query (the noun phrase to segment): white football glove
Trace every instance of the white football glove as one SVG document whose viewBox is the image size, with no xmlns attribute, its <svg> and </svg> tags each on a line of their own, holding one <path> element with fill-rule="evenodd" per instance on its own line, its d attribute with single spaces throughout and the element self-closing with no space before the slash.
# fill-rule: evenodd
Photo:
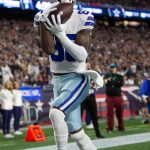
<svg viewBox="0 0 150 150">
<path fill-rule="evenodd" d="M 61 16 L 63 13 L 64 12 L 60 11 L 57 16 L 56 19 L 54 15 L 51 15 L 52 21 L 51 23 L 50 21 L 47 17 L 46 20 L 46 22 L 44 23 L 47 29 L 48 30 L 53 34 L 58 36 L 63 33 L 64 33 L 64 29 L 65 25 L 61 23 Z"/>
<path fill-rule="evenodd" d="M 94 82 L 94 88 L 97 89 L 98 89 L 104 86 L 104 82 L 103 79 L 99 73 L 93 70 L 86 70 L 78 72 L 77 73 L 86 75 L 90 76 L 91 80 L 92 78 Z"/>
<path fill-rule="evenodd" d="M 37 13 L 34 17 L 34 27 L 40 26 L 39 25 L 39 23 L 41 19 L 42 15 L 41 11 Z"/>
<path fill-rule="evenodd" d="M 51 3 L 53 4 L 49 3 L 45 10 L 42 11 L 44 12 L 41 11 L 36 14 L 34 18 L 34 27 L 37 27 L 39 24 L 39 22 L 46 22 L 46 19 L 50 13 L 51 12 L 55 11 L 56 10 L 57 10 L 56 6 L 60 3 L 58 2 L 54 2 L 56 3 Z"/>
</svg>

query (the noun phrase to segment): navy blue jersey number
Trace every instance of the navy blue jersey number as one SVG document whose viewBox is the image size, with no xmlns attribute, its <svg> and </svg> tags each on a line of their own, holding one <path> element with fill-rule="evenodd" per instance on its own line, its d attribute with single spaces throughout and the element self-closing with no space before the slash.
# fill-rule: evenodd
<svg viewBox="0 0 150 150">
<path fill-rule="evenodd" d="M 68 60 L 66 61 L 70 62 L 76 61 L 69 53 L 65 51 L 62 45 L 58 39 L 59 38 L 55 37 L 55 43 L 56 53 L 53 55 L 51 55 L 51 59 L 54 61 L 59 62 L 63 62 L 61 61 Z M 76 38 L 76 34 L 67 34 L 67 36 L 70 40 L 74 41 Z"/>
</svg>

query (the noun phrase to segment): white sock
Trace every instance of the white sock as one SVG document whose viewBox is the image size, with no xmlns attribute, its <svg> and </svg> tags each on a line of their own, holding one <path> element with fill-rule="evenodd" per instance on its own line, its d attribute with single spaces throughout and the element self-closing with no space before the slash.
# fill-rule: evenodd
<svg viewBox="0 0 150 150">
<path fill-rule="evenodd" d="M 54 131 L 55 140 L 57 147 L 58 150 L 67 150 L 68 136 L 68 128 L 66 123 L 64 119 L 65 117 L 65 115 L 61 111 L 54 108 L 51 108 L 49 117 L 50 117 L 53 127 Z"/>
<path fill-rule="evenodd" d="M 76 142 L 80 149 L 81 150 L 97 150 L 97 149 L 93 143 L 92 142 L 90 138 L 85 134 L 84 130 L 80 130 L 82 131 L 77 132 L 79 133 L 71 134 L 71 136 Z"/>
</svg>

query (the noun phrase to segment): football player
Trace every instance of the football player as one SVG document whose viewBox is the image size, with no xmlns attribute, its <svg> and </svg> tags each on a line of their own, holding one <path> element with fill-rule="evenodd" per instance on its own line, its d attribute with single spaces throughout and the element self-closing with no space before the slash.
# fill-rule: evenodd
<svg viewBox="0 0 150 150">
<path fill-rule="evenodd" d="M 82 127 L 81 114 L 80 109 L 80 105 L 83 101 L 88 95 L 89 91 L 89 85 L 90 77 L 95 81 L 95 85 L 103 86 L 103 80 L 97 72 L 90 70 L 86 71 L 86 59 L 88 55 L 87 52 L 91 43 L 91 34 L 94 24 L 94 18 L 92 14 L 87 11 L 74 11 L 70 19 L 64 24 L 61 23 L 61 18 L 62 12 L 59 12 L 56 19 L 54 15 L 50 16 L 52 17 L 52 23 L 48 18 L 49 13 L 57 9 L 56 7 L 59 3 L 74 3 L 76 0 L 59 0 L 61 1 L 52 4 L 46 9 L 42 13 L 38 13 L 35 17 L 35 24 L 38 24 L 40 21 L 40 30 L 42 46 L 43 50 L 49 54 L 51 71 L 53 74 L 52 82 L 54 86 L 54 100 L 51 107 L 49 116 L 51 120 L 53 126 L 55 139 L 58 150 L 67 150 L 68 134 L 70 134 L 71 138 L 75 140 L 80 149 L 85 150 L 96 150 L 96 148 L 90 139 L 85 133 Z M 54 39 L 54 41 L 51 40 Z"/>
</svg>

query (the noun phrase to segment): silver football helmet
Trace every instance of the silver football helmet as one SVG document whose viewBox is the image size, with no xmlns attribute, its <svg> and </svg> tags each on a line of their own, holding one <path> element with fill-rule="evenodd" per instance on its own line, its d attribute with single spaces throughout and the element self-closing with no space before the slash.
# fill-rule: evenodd
<svg viewBox="0 0 150 150">
<path fill-rule="evenodd" d="M 76 3 L 76 0 L 58 0 L 62 3 Z"/>
</svg>

